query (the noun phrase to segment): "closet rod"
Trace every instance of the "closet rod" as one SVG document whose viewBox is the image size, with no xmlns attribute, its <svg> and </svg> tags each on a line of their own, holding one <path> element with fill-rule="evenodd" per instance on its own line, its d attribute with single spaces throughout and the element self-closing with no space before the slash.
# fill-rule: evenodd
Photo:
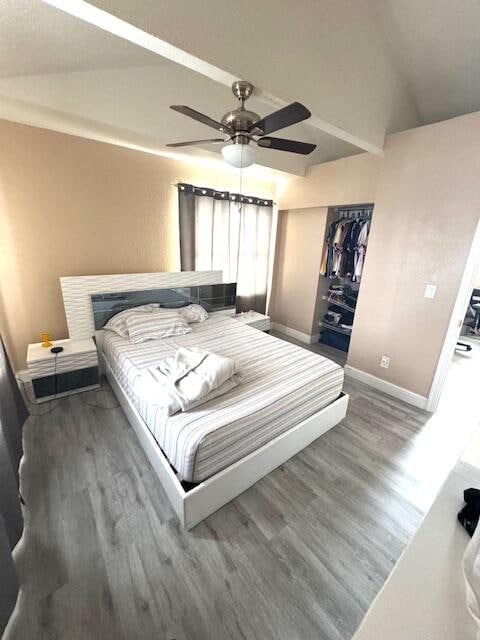
<svg viewBox="0 0 480 640">
<path fill-rule="evenodd" d="M 373 210 L 373 206 L 369 206 L 345 207 L 338 207 L 334 209 L 336 214 L 340 216 L 340 218 L 353 218 L 357 217 L 364 218 L 370 218 L 372 214 Z"/>
</svg>

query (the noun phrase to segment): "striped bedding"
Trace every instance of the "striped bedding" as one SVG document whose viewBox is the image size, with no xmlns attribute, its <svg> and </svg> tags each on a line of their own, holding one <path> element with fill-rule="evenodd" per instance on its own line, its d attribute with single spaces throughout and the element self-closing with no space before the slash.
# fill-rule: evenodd
<svg viewBox="0 0 480 640">
<path fill-rule="evenodd" d="M 191 325 L 192 333 L 134 345 L 110 331 L 105 332 L 104 353 L 110 367 L 181 479 L 191 482 L 201 482 L 245 456 L 337 399 L 343 386 L 343 369 L 334 362 L 217 313 L 201 323 Z M 144 391 L 139 383 L 139 370 L 154 365 L 175 352 L 180 346 L 195 346 L 236 359 L 242 371 L 243 381 L 237 388 L 192 410 L 168 417 L 152 396 Z"/>
</svg>

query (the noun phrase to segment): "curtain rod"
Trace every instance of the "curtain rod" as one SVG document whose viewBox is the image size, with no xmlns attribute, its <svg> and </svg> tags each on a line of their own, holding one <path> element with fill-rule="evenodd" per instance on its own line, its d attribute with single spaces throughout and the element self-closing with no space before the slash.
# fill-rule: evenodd
<svg viewBox="0 0 480 640">
<path fill-rule="evenodd" d="M 216 189 L 209 187 L 199 187 L 185 183 L 170 183 L 172 187 L 179 188 L 183 190 L 191 189 L 194 191 L 199 191 L 206 195 L 210 192 L 212 194 L 218 194 L 225 198 L 226 193 L 230 195 L 232 200 L 236 200 L 236 196 L 240 196 L 244 202 L 251 203 L 261 204 L 265 206 L 270 205 L 277 205 L 277 203 L 271 199 L 255 196 L 250 196 L 234 191 Z"/>
</svg>

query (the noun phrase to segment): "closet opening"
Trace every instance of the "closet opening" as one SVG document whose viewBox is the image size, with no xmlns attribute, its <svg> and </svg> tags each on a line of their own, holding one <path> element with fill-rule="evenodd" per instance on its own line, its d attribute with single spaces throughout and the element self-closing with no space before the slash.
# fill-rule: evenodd
<svg viewBox="0 0 480 640">
<path fill-rule="evenodd" d="M 339 361 L 345 364 L 354 327 L 354 320 L 361 284 L 364 262 L 366 254 L 374 204 L 368 203 L 363 205 L 330 207 L 328 210 L 320 278 L 317 294 L 316 306 L 319 330 L 319 343 L 325 346 L 326 356 L 332 348 L 337 351 Z M 338 352 L 344 352 L 343 356 Z"/>
</svg>

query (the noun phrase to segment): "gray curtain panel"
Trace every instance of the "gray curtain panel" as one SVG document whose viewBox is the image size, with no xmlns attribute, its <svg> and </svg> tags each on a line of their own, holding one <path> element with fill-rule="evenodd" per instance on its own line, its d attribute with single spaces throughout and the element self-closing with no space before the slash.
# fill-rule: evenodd
<svg viewBox="0 0 480 640">
<path fill-rule="evenodd" d="M 2 636 L 16 603 L 18 592 L 18 583 L 12 556 L 10 551 L 9 542 L 3 519 L 0 515 L 0 636 Z"/>
<path fill-rule="evenodd" d="M 178 185 L 181 265 L 181 270 L 222 270 L 225 282 L 237 282 L 237 311 L 254 310 L 265 314 L 267 290 L 269 278 L 269 267 L 273 214 L 273 201 L 181 184 Z"/>
<path fill-rule="evenodd" d="M 23 520 L 18 491 L 17 481 L 8 448 L 2 424 L 0 424 L 0 514 L 3 518 L 9 542 L 9 549 L 13 549 L 20 538 L 23 530 Z"/>
<path fill-rule="evenodd" d="M 180 247 L 181 271 L 195 271 L 195 196 L 193 191 L 179 188 L 178 192 L 179 196 L 179 217 L 180 239 Z"/>
<path fill-rule="evenodd" d="M 5 350 L 3 342 L 0 337 L 0 420 L 9 452 L 13 469 L 18 482 L 18 465 L 23 454 L 22 443 L 22 426 L 29 414 L 17 385 L 14 374 Z"/>
<path fill-rule="evenodd" d="M 19 390 L 1 338 L 0 339 L 0 637 L 15 606 L 18 593 L 18 586 L 11 551 L 20 539 L 23 529 L 23 520 L 19 496 L 19 485 L 18 466 L 23 453 L 22 444 L 22 428 L 28 413 Z"/>
</svg>

